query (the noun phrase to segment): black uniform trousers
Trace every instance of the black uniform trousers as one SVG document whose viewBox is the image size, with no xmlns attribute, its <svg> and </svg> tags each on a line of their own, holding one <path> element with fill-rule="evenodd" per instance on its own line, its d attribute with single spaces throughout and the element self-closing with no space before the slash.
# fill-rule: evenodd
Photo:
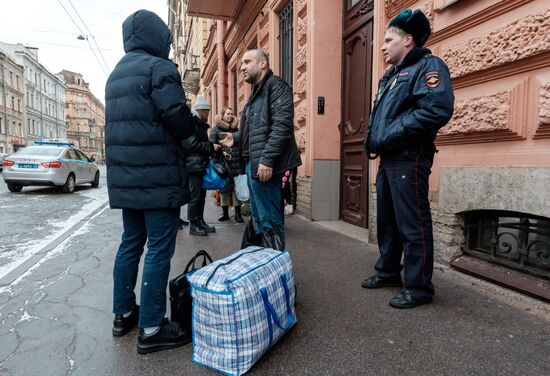
<svg viewBox="0 0 550 376">
<path fill-rule="evenodd" d="M 380 164 L 376 182 L 377 192 L 377 232 L 380 256 L 375 266 L 377 276 L 383 279 L 399 277 L 402 269 L 401 260 L 404 252 L 404 282 L 406 288 L 414 299 L 430 299 L 434 293 L 434 288 L 432 283 L 433 265 L 433 236 L 431 212 L 428 197 L 429 185 L 429 177 L 433 160 L 433 152 L 425 153 L 421 149 L 409 158 L 382 158 Z"/>
<path fill-rule="evenodd" d="M 202 188 L 202 183 L 204 172 L 189 172 L 188 175 L 188 181 L 190 192 L 190 201 L 188 204 L 188 221 L 194 222 L 200 219 L 204 219 L 204 210 L 205 206 L 206 190 Z"/>
</svg>

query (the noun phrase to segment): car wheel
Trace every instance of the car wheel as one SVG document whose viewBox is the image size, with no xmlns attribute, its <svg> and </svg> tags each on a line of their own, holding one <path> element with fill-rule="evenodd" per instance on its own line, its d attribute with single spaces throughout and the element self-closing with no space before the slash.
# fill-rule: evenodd
<svg viewBox="0 0 550 376">
<path fill-rule="evenodd" d="M 67 180 L 65 184 L 63 185 L 62 190 L 65 193 L 73 193 L 75 188 L 75 179 L 73 174 L 71 172 L 67 178 Z"/>
<path fill-rule="evenodd" d="M 8 190 L 11 192 L 20 192 L 22 190 L 23 186 L 21 185 L 7 184 Z"/>
<path fill-rule="evenodd" d="M 94 178 L 93 182 L 91 183 L 91 187 L 94 188 L 98 188 L 99 186 L 100 175 L 99 171 L 97 171 Z"/>
</svg>

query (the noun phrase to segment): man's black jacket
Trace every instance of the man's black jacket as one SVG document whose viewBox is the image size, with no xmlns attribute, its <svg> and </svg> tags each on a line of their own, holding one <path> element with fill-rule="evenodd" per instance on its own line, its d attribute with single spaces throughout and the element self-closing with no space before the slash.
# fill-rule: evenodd
<svg viewBox="0 0 550 376">
<path fill-rule="evenodd" d="M 168 59 L 172 37 L 167 25 L 155 14 L 144 10 L 140 10 L 128 17 L 123 25 L 123 35 L 125 55 L 116 66 L 108 79 L 106 86 L 106 121 L 105 134 L 107 169 L 107 182 L 111 208 L 137 209 L 136 210 L 177 208 L 188 202 L 189 197 L 184 152 L 179 143 L 193 132 L 192 115 L 185 104 L 186 99 L 176 65 Z"/>
<path fill-rule="evenodd" d="M 268 70 L 261 82 L 254 89 L 244 109 L 239 132 L 235 134 L 237 140 L 242 139 L 241 133 L 244 127 L 244 121 L 248 122 L 249 140 L 249 147 L 248 154 L 251 165 L 251 177 L 256 178 L 259 163 L 272 168 L 275 175 L 302 165 L 294 134 L 294 109 L 292 91 L 288 84 Z M 241 150 L 241 155 L 246 155 Z"/>
<path fill-rule="evenodd" d="M 423 48 L 414 48 L 405 58 L 402 63 L 389 69 L 380 80 L 377 94 L 369 122 L 368 134 L 365 144 L 367 151 L 370 155 L 377 154 L 383 156 L 398 156 L 405 153 L 410 149 L 424 147 L 435 150 L 434 143 L 438 130 L 449 122 L 452 116 L 454 104 L 454 96 L 448 66 L 440 59 L 432 55 L 430 50 Z"/>
</svg>

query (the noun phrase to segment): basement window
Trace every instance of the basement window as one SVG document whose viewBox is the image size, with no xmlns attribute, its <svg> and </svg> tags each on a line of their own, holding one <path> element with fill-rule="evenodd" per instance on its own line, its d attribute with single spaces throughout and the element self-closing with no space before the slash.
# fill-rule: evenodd
<svg viewBox="0 0 550 376">
<path fill-rule="evenodd" d="M 465 213 L 465 242 L 464 253 L 478 258 L 537 276 L 550 279 L 550 218 L 517 212 L 490 210 L 480 210 Z"/>
</svg>

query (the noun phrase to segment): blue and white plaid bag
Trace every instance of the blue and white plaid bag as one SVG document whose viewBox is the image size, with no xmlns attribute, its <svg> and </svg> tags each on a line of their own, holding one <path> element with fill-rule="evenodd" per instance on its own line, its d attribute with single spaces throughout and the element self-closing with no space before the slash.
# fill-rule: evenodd
<svg viewBox="0 0 550 376">
<path fill-rule="evenodd" d="M 256 361 L 296 323 L 296 315 L 294 306 L 295 292 L 293 271 L 289 253 L 258 247 L 248 247 L 230 256 L 210 264 L 188 275 L 193 301 L 193 361 L 226 375 L 241 375 L 248 371 Z"/>
</svg>

